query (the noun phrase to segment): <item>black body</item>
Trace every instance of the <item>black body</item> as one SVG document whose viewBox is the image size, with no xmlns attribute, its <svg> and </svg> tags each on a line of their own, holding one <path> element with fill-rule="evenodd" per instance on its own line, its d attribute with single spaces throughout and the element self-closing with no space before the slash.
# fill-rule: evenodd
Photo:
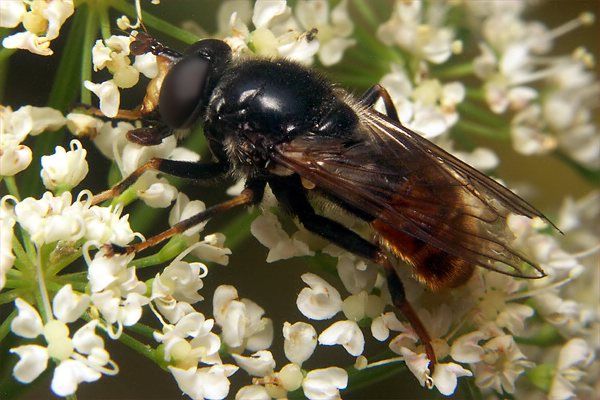
<svg viewBox="0 0 600 400">
<path fill-rule="evenodd" d="M 94 197 L 97 202 L 119 195 L 149 168 L 191 179 L 208 179 L 229 175 L 246 178 L 246 188 L 239 196 L 182 221 L 163 233 L 119 251 L 138 251 L 154 245 L 218 213 L 233 207 L 261 202 L 267 183 L 281 205 L 298 218 L 305 228 L 352 252 L 384 267 L 393 303 L 409 321 L 425 346 L 429 358 L 435 365 L 435 355 L 426 330 L 406 299 L 402 284 L 395 271 L 396 261 L 401 259 L 410 265 L 414 276 L 433 291 L 458 286 L 469 280 L 475 265 L 519 278 L 539 278 L 545 276 L 541 268 L 512 248 L 512 235 L 506 222 L 510 213 L 546 219 L 540 212 L 506 188 L 402 125 L 389 95 L 383 87 L 375 85 L 357 100 L 308 68 L 286 60 L 248 59 L 232 60 L 230 48 L 222 41 L 211 39 L 201 41 L 190 47 L 183 55 L 166 48 L 146 34 L 138 34 L 131 47 L 134 54 L 151 52 L 172 64 L 160 87 L 158 120 L 153 106 L 145 117 L 146 126 L 129 132 L 128 139 L 144 145 L 156 144 L 173 131 L 202 125 L 216 162 L 209 164 L 153 158 L 110 190 Z M 315 212 L 308 196 L 309 192 L 333 202 L 349 213 L 370 224 L 373 236 L 365 238 L 336 221 Z M 384 101 L 385 114 L 375 111 L 372 106 L 380 99 Z"/>
</svg>

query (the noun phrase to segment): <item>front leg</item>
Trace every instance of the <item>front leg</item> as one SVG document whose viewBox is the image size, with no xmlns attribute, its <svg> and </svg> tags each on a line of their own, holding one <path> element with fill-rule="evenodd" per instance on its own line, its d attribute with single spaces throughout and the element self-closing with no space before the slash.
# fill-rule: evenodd
<svg viewBox="0 0 600 400">
<path fill-rule="evenodd" d="M 350 252 L 379 264 L 384 268 L 390 293 L 394 306 L 398 308 L 408 321 L 423 344 L 427 355 L 430 361 L 430 367 L 432 374 L 437 362 L 434 350 L 431 344 L 431 338 L 419 317 L 406 298 L 403 285 L 387 255 L 380 247 L 366 240 L 356 233 L 341 224 L 326 217 L 316 214 L 308 200 L 298 175 L 287 178 L 269 180 L 269 184 L 278 201 L 292 213 L 297 216 L 306 229 L 323 237 Z"/>
<path fill-rule="evenodd" d="M 138 168 L 132 173 L 112 188 L 100 193 L 92 198 L 92 204 L 96 204 L 119 195 L 134 184 L 144 172 L 153 170 L 165 173 L 174 176 L 192 180 L 203 180 L 212 179 L 224 176 L 229 170 L 229 164 L 222 162 L 209 164 L 205 164 L 189 161 L 182 161 L 158 158 L 153 158 Z"/>
</svg>

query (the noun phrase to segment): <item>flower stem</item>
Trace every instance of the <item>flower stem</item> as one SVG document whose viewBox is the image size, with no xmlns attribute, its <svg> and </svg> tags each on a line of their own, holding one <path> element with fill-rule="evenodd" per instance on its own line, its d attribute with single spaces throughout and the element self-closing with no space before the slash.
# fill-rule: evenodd
<svg viewBox="0 0 600 400">
<path fill-rule="evenodd" d="M 155 30 L 166 34 L 185 43 L 190 44 L 197 42 L 200 38 L 193 34 L 165 21 L 142 10 L 143 23 L 147 26 Z M 127 3 L 123 0 L 114 0 L 110 3 L 115 9 L 130 16 L 136 16 L 135 7 Z"/>
<path fill-rule="evenodd" d="M 100 19 L 100 28 L 103 39 L 107 39 L 111 36 L 111 32 L 108 7 L 103 3 L 102 3 L 98 9 L 98 11 Z"/>
<path fill-rule="evenodd" d="M 571 158 L 566 154 L 560 151 L 553 152 L 557 159 L 561 161 L 579 173 L 580 176 L 592 183 L 597 185 L 600 184 L 600 171 L 595 171 L 587 168 Z"/>
<path fill-rule="evenodd" d="M 0 343 L 5 338 L 10 331 L 10 324 L 17 314 L 17 310 L 13 310 L 0 325 Z"/>
<path fill-rule="evenodd" d="M 9 303 L 13 301 L 19 296 L 19 291 L 15 289 L 11 290 L 9 290 L 2 293 L 0 293 L 0 305 Z"/>
<path fill-rule="evenodd" d="M 3 178 L 7 189 L 9 193 L 20 201 L 21 199 L 18 187 L 16 183 L 15 178 L 14 176 L 7 176 Z"/>
<path fill-rule="evenodd" d="M 442 68 L 436 68 L 432 70 L 432 75 L 437 78 L 450 79 L 454 79 L 463 77 L 471 75 L 474 73 L 474 64 L 471 62 L 465 62 L 465 63 L 446 66 Z"/>
<path fill-rule="evenodd" d="M 378 20 L 370 6 L 365 0 L 354 0 L 354 3 L 357 9 L 368 24 L 372 27 L 377 27 L 379 24 Z"/>
<path fill-rule="evenodd" d="M 122 333 L 118 340 L 133 350 L 156 363 L 158 365 L 163 369 L 165 369 L 165 367 L 159 360 L 156 355 L 158 353 L 148 345 L 141 342 L 126 333 Z"/>
<path fill-rule="evenodd" d="M 494 129 L 476 122 L 463 119 L 459 119 L 459 120 L 453 128 L 477 135 L 486 137 L 498 140 L 508 140 L 510 136 L 507 128 L 502 128 Z"/>
<path fill-rule="evenodd" d="M 489 126 L 496 127 L 504 128 L 508 127 L 508 120 L 498 115 L 493 113 L 487 109 L 480 107 L 479 105 L 467 100 L 463 102 L 458 105 L 458 111 L 462 113 L 471 117 L 479 122 Z"/>
<path fill-rule="evenodd" d="M 145 336 L 149 338 L 154 339 L 154 335 L 152 334 L 156 331 L 152 327 L 145 325 L 141 323 L 137 323 L 133 325 L 126 328 L 131 331 Z"/>
<path fill-rule="evenodd" d="M 16 259 L 19 260 L 19 264 L 24 266 L 26 268 L 31 271 L 35 271 L 35 264 L 33 260 L 29 257 L 28 253 L 26 253 L 19 240 L 15 237 L 13 240 L 13 250 L 16 256 Z"/>
<path fill-rule="evenodd" d="M 81 65 L 81 82 L 88 80 L 91 80 L 92 68 L 92 58 L 90 49 L 93 47 L 98 28 L 98 19 L 97 10 L 88 3 L 87 10 L 87 15 L 84 35 Z M 81 102 L 85 104 L 91 104 L 91 92 L 81 85 Z"/>
<path fill-rule="evenodd" d="M 41 252 L 39 248 L 38 251 L 36 266 L 36 278 L 38 282 L 39 287 L 39 291 L 36 291 L 36 300 L 41 315 L 44 322 L 48 322 L 52 318 L 52 314 L 50 302 L 43 271 Z"/>
</svg>

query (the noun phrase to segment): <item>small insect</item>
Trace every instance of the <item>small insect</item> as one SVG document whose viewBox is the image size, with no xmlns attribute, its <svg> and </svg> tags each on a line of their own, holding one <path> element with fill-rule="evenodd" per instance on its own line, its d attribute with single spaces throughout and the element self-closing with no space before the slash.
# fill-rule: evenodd
<svg viewBox="0 0 600 400">
<path fill-rule="evenodd" d="M 415 278 L 433 291 L 460 286 L 467 281 L 477 266 L 524 279 L 545 277 L 541 268 L 511 247 L 512 234 L 506 223 L 510 213 L 547 220 L 540 212 L 506 188 L 400 124 L 389 93 L 378 84 L 357 98 L 329 82 L 315 71 L 285 59 L 234 59 L 226 42 L 214 39 L 201 40 L 181 54 L 164 46 L 146 33 L 139 33 L 130 47 L 133 54 L 154 53 L 158 58 L 160 74 L 149 83 L 144 101 L 136 110 L 121 110 L 116 118 L 142 120 L 144 126 L 128 133 L 128 140 L 144 145 L 158 144 L 167 136 L 201 123 L 215 162 L 206 164 L 154 158 L 114 187 L 94 197 L 94 204 L 120 194 L 146 170 L 152 169 L 175 176 L 197 180 L 229 176 L 246 177 L 245 188 L 240 195 L 206 210 L 145 241 L 125 247 L 110 246 L 112 252 L 137 252 L 154 245 L 219 213 L 235 207 L 260 203 L 267 183 L 278 201 L 310 231 L 355 254 L 378 264 L 384 268 L 393 303 L 411 324 L 424 345 L 433 370 L 436 359 L 429 334 L 407 300 L 395 268 L 405 268 L 399 260 L 409 265 Z M 314 211 L 314 200 L 330 202 L 371 225 L 372 236 L 365 238 L 333 219 Z M 387 112 L 381 114 L 372 107 L 380 98 Z"/>
</svg>

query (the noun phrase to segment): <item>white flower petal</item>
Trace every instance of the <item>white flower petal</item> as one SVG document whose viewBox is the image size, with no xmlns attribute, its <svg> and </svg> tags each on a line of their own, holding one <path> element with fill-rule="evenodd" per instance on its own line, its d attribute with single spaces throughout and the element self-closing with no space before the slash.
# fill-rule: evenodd
<svg viewBox="0 0 600 400">
<path fill-rule="evenodd" d="M 430 361 L 428 359 L 425 353 L 418 354 L 405 347 L 400 348 L 400 353 L 404 358 L 406 364 L 409 369 L 417 379 L 421 385 L 421 386 L 425 386 L 426 382 L 430 379 L 429 374 L 429 370 L 428 366 Z"/>
<path fill-rule="evenodd" d="M 473 376 L 472 372 L 455 363 L 442 363 L 444 364 L 437 363 L 435 367 L 432 377 L 434 384 L 442 395 L 448 396 L 452 395 L 456 389 L 458 377 L 467 376 Z"/>
<path fill-rule="evenodd" d="M 21 23 L 23 17 L 27 11 L 24 2 L 20 0 L 3 0 L 0 4 L 0 27 L 9 28 L 14 28 Z"/>
<path fill-rule="evenodd" d="M 258 28 L 268 25 L 271 20 L 275 17 L 282 14 L 286 11 L 287 6 L 285 0 L 257 0 L 254 6 L 252 21 L 255 27 Z"/>
<path fill-rule="evenodd" d="M 365 342 L 363 333 L 358 325 L 355 321 L 337 321 L 319 335 L 319 344 L 326 345 L 332 345 L 341 344 L 352 356 L 360 356 L 364 350 L 364 346 Z"/>
<path fill-rule="evenodd" d="M 76 331 L 73 336 L 72 341 L 74 347 L 79 353 L 86 354 L 90 354 L 95 349 L 104 349 L 104 342 L 102 338 L 95 333 L 95 329 L 98 324 L 98 320 L 92 320 L 87 323 Z"/>
<path fill-rule="evenodd" d="M 71 284 L 67 284 L 60 289 L 56 294 L 53 300 L 52 307 L 53 312 L 56 318 L 66 323 L 70 323 L 75 321 L 80 318 L 87 308 L 89 304 L 90 300 L 89 296 L 87 294 L 79 295 L 73 292 Z"/>
<path fill-rule="evenodd" d="M 49 56 L 53 54 L 53 52 L 49 47 L 51 41 L 43 37 L 40 37 L 28 31 L 21 32 L 8 36 L 3 39 L 2 44 L 5 48 L 22 49 L 30 51 L 32 53 L 44 56 Z"/>
<path fill-rule="evenodd" d="M 328 400 L 339 399 L 339 389 L 345 389 L 348 383 L 348 377 L 347 373 L 344 369 L 337 367 L 330 367 L 328 368 L 312 370 L 306 376 L 302 384 L 304 395 L 311 400 Z"/>
<path fill-rule="evenodd" d="M 485 353 L 484 350 L 478 343 L 486 338 L 486 334 L 480 331 L 474 331 L 460 337 L 453 341 L 450 352 L 453 359 L 459 362 L 466 363 L 475 363 L 480 361 Z"/>
<path fill-rule="evenodd" d="M 85 364 L 79 361 L 69 359 L 64 361 L 63 361 L 55 368 L 53 378 L 51 384 L 51 389 L 56 395 L 65 397 L 76 392 L 78 384 L 84 382 L 92 382 L 100 379 L 101 373 L 89 367 Z"/>
<path fill-rule="evenodd" d="M 296 304 L 298 308 L 306 317 L 317 320 L 329 319 L 342 310 L 342 301 L 338 291 L 317 275 L 310 273 L 302 274 L 302 280 L 311 287 L 305 288 L 299 293 Z"/>
<path fill-rule="evenodd" d="M 105 116 L 112 118 L 116 116 L 120 105 L 120 96 L 118 88 L 112 79 L 98 84 L 88 81 L 84 81 L 84 86 L 98 97 L 100 101 L 100 109 Z"/>
<path fill-rule="evenodd" d="M 557 365 L 557 369 L 567 369 L 579 365 L 585 365 L 589 363 L 593 356 L 593 351 L 589 344 L 583 339 L 579 338 L 575 338 L 570 340 L 564 345 L 559 354 Z"/>
<path fill-rule="evenodd" d="M 232 354 L 232 356 L 238 365 L 252 376 L 260 377 L 264 377 L 272 373 L 275 366 L 275 361 L 270 351 L 265 350 L 261 350 L 248 357 L 237 354 Z"/>
<path fill-rule="evenodd" d="M 133 67 L 146 76 L 147 78 L 151 79 L 155 78 L 158 74 L 158 67 L 157 60 L 155 55 L 151 53 L 147 53 L 145 54 L 136 56 L 134 61 Z"/>
<path fill-rule="evenodd" d="M 36 337 L 42 333 L 43 329 L 42 321 L 40 316 L 36 309 L 34 308 L 25 301 L 19 298 L 15 299 L 15 303 L 18 313 L 11 323 L 11 329 L 14 334 L 31 339 Z"/>
<path fill-rule="evenodd" d="M 17 380 L 23 383 L 30 383 L 36 379 L 47 367 L 49 356 L 46 348 L 38 345 L 25 345 L 10 349 L 10 352 L 18 355 L 21 359 L 15 365 L 13 373 Z"/>
<path fill-rule="evenodd" d="M 178 192 L 176 188 L 165 181 L 166 182 L 158 182 L 151 184 L 148 188 L 138 191 L 138 195 L 144 202 L 147 205 L 154 208 L 165 208 L 169 206 L 176 197 Z"/>
<path fill-rule="evenodd" d="M 85 177 L 89 170 L 88 164 L 85 157 L 87 153 L 78 140 L 73 140 L 71 143 L 71 151 L 66 151 L 63 147 L 57 146 L 55 149 L 55 153 L 51 155 L 41 157 L 42 170 L 41 175 L 44 184 L 48 189 L 53 190 L 57 188 L 70 189 L 78 185 Z"/>
<path fill-rule="evenodd" d="M 32 160 L 32 152 L 30 148 L 24 145 L 18 145 L 14 146 L 3 146 L 0 156 L 0 176 L 13 176 L 27 168 L 30 164 Z"/>
<path fill-rule="evenodd" d="M 256 385 L 249 385 L 241 388 L 237 393 L 234 400 L 271 400 L 271 397 L 264 386 Z"/>
<path fill-rule="evenodd" d="M 285 322 L 283 327 L 284 345 L 284 351 L 287 358 L 292 362 L 300 365 L 312 355 L 317 345 L 317 333 L 313 326 L 307 323 L 301 322 L 297 322 L 292 325 L 288 322 Z"/>
</svg>

